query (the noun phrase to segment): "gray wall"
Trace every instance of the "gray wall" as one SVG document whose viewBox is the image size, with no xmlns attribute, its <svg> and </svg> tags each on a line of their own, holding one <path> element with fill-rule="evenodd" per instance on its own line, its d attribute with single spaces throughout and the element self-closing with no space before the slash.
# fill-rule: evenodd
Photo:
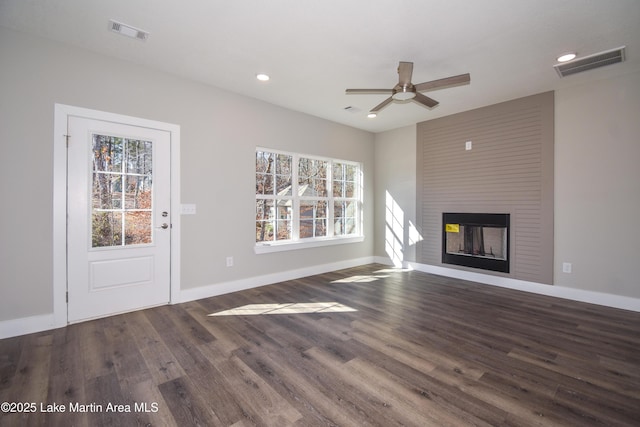
<svg viewBox="0 0 640 427">
<path fill-rule="evenodd" d="M 640 297 L 640 228 L 638 224 L 640 217 L 640 73 L 632 73 L 616 79 L 603 80 L 593 84 L 559 90 L 556 95 L 555 200 L 555 283 L 567 287 L 599 291 L 607 293 Z M 562 262 L 572 263 L 572 274 L 562 273 Z"/>
<path fill-rule="evenodd" d="M 375 216 L 375 228 L 376 234 L 375 253 L 390 259 L 395 264 L 401 264 L 406 261 L 415 262 L 416 232 L 415 206 L 416 200 L 416 163 L 415 159 L 416 145 L 416 126 L 410 126 L 376 134 L 375 153 L 375 203 L 376 207 Z"/>
<path fill-rule="evenodd" d="M 125 62 L 0 28 L 0 121 L 0 142 L 3 154 L 0 160 L 0 192 L 3 202 L 1 232 L 0 277 L 0 321 L 51 313 L 53 309 L 52 282 L 52 231 L 53 122 L 54 104 L 59 103 L 178 124 L 181 128 L 181 202 L 197 204 L 197 216 L 182 216 L 181 289 L 191 289 L 299 269 L 373 256 L 373 134 L 347 127 Z M 254 254 L 254 151 L 257 146 L 363 162 L 365 177 L 365 241 L 360 243 L 259 255 Z M 235 264 L 231 269 L 225 266 L 225 256 L 234 256 Z"/>
<path fill-rule="evenodd" d="M 640 228 L 635 225 L 640 214 L 640 121 L 640 72 L 555 91 L 554 218 L 554 285 L 621 296 L 640 298 L 640 286 L 637 263 L 640 258 Z M 399 164 L 407 164 L 407 153 L 416 152 L 416 139 L 410 127 L 376 135 L 376 174 L 380 177 L 376 182 L 376 230 L 380 229 L 385 210 L 384 190 L 397 188 L 408 179 L 405 169 L 396 180 L 393 168 Z M 400 207 L 408 214 L 404 221 L 406 225 L 415 218 L 415 201 L 408 196 L 403 196 Z M 377 232 L 375 250 L 377 256 L 387 258 L 383 234 Z M 562 273 L 562 262 L 571 262 L 572 274 Z M 386 158 L 378 158 L 377 152 L 383 152 Z M 388 148 L 391 144 L 399 149 L 393 150 Z"/>
</svg>

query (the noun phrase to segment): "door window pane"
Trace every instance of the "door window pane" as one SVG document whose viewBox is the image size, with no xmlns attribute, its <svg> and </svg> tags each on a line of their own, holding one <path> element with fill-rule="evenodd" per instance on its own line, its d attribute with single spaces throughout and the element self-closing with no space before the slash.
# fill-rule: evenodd
<svg viewBox="0 0 640 427">
<path fill-rule="evenodd" d="M 104 172 L 121 172 L 122 168 L 122 159 L 124 147 L 124 139 L 115 137 L 103 135 L 94 135 L 93 142 L 93 149 L 94 157 L 93 161 L 94 165 L 94 170 Z"/>
<path fill-rule="evenodd" d="M 126 176 L 125 206 L 125 209 L 151 209 L 151 176 Z"/>
<path fill-rule="evenodd" d="M 94 209 L 120 209 L 122 206 L 121 175 L 108 174 L 93 172 L 92 199 L 92 205 Z"/>
<path fill-rule="evenodd" d="M 135 140 L 127 140 L 126 160 L 127 168 L 126 172 L 129 174 L 135 174 L 147 176 L 152 174 L 152 142 Z"/>
<path fill-rule="evenodd" d="M 94 210 L 92 217 L 92 247 L 98 247 L 121 246 L 123 242 L 122 235 L 122 216 L 121 212 L 107 211 L 100 211 Z"/>
<path fill-rule="evenodd" d="M 106 135 L 93 134 L 93 139 L 91 208 L 92 212 L 92 247 L 101 247 L 146 244 L 152 243 L 152 211 L 153 143 L 149 141 L 134 140 Z"/>
<path fill-rule="evenodd" d="M 125 245 L 148 244 L 152 242 L 151 235 L 152 237 L 151 228 L 151 211 L 126 211 L 125 216 Z"/>
</svg>

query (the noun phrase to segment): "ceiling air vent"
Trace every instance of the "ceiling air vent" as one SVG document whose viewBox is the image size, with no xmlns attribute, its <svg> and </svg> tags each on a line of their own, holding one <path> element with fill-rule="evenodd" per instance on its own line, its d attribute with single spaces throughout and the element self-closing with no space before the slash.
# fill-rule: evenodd
<svg viewBox="0 0 640 427">
<path fill-rule="evenodd" d="M 625 61 L 625 46 L 623 46 L 618 48 L 598 53 L 568 62 L 555 65 L 554 66 L 560 77 L 565 77 L 574 74 L 617 63 Z"/>
<path fill-rule="evenodd" d="M 149 34 L 148 32 L 113 20 L 109 20 L 109 29 L 114 32 L 118 33 L 125 36 L 141 40 L 146 40 Z"/>
</svg>

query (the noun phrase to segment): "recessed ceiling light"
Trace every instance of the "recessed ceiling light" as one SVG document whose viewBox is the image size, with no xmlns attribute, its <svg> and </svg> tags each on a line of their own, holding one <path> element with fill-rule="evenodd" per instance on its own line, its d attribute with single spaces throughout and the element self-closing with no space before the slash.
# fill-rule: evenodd
<svg viewBox="0 0 640 427">
<path fill-rule="evenodd" d="M 570 52 L 571 53 L 566 53 L 558 57 L 557 60 L 559 62 L 567 62 L 572 60 L 576 58 L 576 53 Z"/>
<path fill-rule="evenodd" d="M 266 74 L 262 73 L 260 73 L 256 75 L 257 80 L 262 81 L 267 81 L 271 78 Z"/>
<path fill-rule="evenodd" d="M 373 112 L 371 112 L 366 116 L 369 118 L 373 118 L 377 117 L 377 114 Z"/>
</svg>

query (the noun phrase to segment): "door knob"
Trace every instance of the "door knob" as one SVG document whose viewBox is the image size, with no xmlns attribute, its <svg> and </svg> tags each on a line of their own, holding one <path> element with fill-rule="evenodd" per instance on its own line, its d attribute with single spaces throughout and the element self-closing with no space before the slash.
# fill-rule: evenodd
<svg viewBox="0 0 640 427">
<path fill-rule="evenodd" d="M 166 229 L 170 226 L 166 223 L 164 223 L 160 226 L 156 228 L 159 228 Z"/>
</svg>

